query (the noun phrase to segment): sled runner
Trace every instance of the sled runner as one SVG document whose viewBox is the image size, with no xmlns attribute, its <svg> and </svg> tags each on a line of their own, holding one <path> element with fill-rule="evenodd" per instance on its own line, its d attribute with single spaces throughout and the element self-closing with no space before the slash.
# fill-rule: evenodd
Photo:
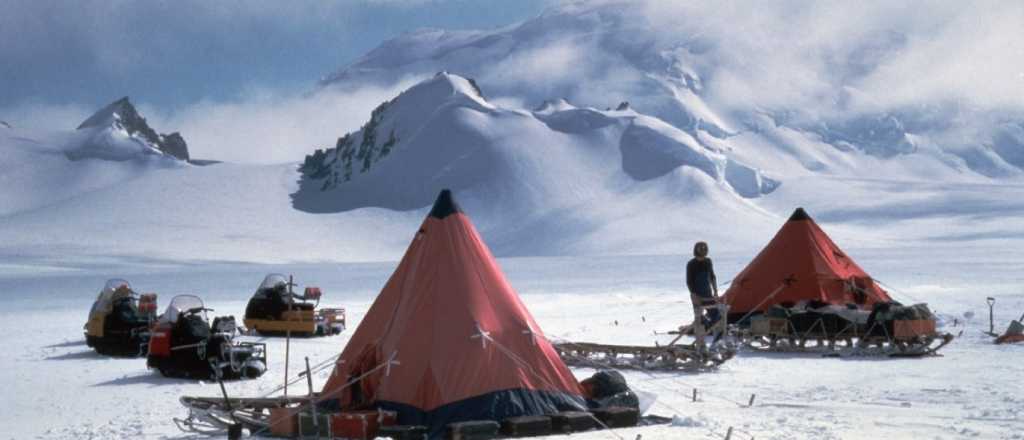
<svg viewBox="0 0 1024 440">
<path fill-rule="evenodd" d="M 340 334 L 345 328 L 345 310 L 341 308 L 317 308 L 322 294 L 318 287 L 306 287 L 302 296 L 291 292 L 295 285 L 291 278 L 280 274 L 268 274 L 259 286 L 247 305 L 244 321 L 246 327 L 262 335 L 284 335 L 289 333 L 294 336 L 322 336 Z"/>
</svg>

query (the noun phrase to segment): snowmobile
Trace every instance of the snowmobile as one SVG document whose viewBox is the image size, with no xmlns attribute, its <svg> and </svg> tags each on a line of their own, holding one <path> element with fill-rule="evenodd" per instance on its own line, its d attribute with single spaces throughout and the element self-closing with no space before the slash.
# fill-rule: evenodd
<svg viewBox="0 0 1024 440">
<path fill-rule="evenodd" d="M 112 279 L 107 281 L 91 308 L 84 330 L 87 345 L 101 354 L 119 356 L 145 356 L 150 334 L 150 326 L 155 321 L 156 301 L 156 294 L 146 294 L 139 296 L 133 291 L 128 282 L 122 279 Z"/>
<path fill-rule="evenodd" d="M 233 341 L 237 330 L 234 317 L 228 316 L 215 318 L 211 326 L 205 314 L 213 310 L 205 307 L 201 299 L 192 295 L 179 295 L 172 300 L 153 328 L 149 343 L 147 366 L 159 370 L 163 376 L 208 380 L 218 379 L 257 378 L 266 371 L 266 344 Z"/>
<path fill-rule="evenodd" d="M 857 355 L 907 357 L 916 357 L 934 354 L 954 339 L 952 334 L 938 332 L 936 318 L 925 304 L 905 306 L 897 302 L 878 302 L 869 311 L 854 304 L 844 305 L 830 304 L 813 301 L 802 301 L 795 304 L 781 304 L 773 306 L 764 313 L 752 316 L 739 322 L 735 331 L 748 348 L 763 351 L 794 352 L 817 352 L 828 355 Z"/>
<path fill-rule="evenodd" d="M 262 335 L 279 335 L 290 334 L 294 336 L 320 336 L 340 334 L 345 328 L 345 310 L 341 308 L 325 308 L 317 309 L 322 293 L 318 287 L 306 287 L 302 295 L 296 295 L 291 291 L 295 285 L 290 277 L 279 274 L 268 274 L 259 286 L 247 305 L 243 324 L 248 328 Z"/>
</svg>

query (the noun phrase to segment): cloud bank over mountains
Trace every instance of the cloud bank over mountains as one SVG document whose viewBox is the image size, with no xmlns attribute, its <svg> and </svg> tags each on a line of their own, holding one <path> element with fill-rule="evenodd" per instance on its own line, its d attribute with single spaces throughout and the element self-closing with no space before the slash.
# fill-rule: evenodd
<svg viewBox="0 0 1024 440">
<path fill-rule="evenodd" d="M 947 149 L 969 149 L 972 141 L 1012 151 L 1024 109 L 1024 39 L 1017 38 L 1024 15 L 1024 3 L 986 1 L 968 8 L 956 3 L 926 2 L 912 4 L 824 2 L 820 3 L 778 2 L 768 6 L 736 2 L 690 3 L 603 1 L 559 4 L 533 19 L 492 31 L 417 30 L 388 41 L 347 67 L 325 77 L 324 86 L 311 93 L 296 93 L 293 87 L 250 86 L 230 98 L 212 98 L 178 108 L 152 108 L 143 93 L 133 92 L 142 110 L 161 125 L 185 133 L 198 156 L 241 162 L 290 162 L 316 146 L 330 145 L 333 136 L 356 129 L 373 107 L 396 93 L 442 69 L 475 77 L 494 101 L 531 108 L 550 98 L 565 97 L 575 104 L 603 108 L 624 101 L 682 127 L 692 124 L 724 138 L 762 123 L 751 115 L 763 115 L 768 121 L 810 132 L 832 144 L 897 145 L 906 140 L 899 134 L 929 132 L 928 140 L 905 148 L 920 148 L 927 143 L 943 144 Z M 74 24 L 57 12 L 40 23 L 67 30 L 63 38 L 75 39 L 91 62 L 135 70 L 138 52 L 122 19 L 142 6 L 105 3 Z M 242 23 L 237 42 L 223 32 L 167 31 L 166 38 L 208 39 L 221 47 L 253 44 L 240 36 L 261 26 L 306 25 L 332 13 L 323 5 L 281 5 L 271 2 L 253 4 L 240 19 L 231 7 L 200 2 L 198 30 L 230 22 Z M 62 105 L 32 104 L 0 106 L 0 117 L 9 122 L 32 125 L 34 119 L 79 120 L 97 105 L 72 101 Z M 53 43 L 19 40 L 3 49 L 5 59 L 24 60 L 31 54 L 53 54 Z M 27 31 L 32 22 L 11 23 L 1 18 L 0 35 L 13 42 L 12 32 Z M 183 12 L 167 10 L 164 15 L 181 18 Z M 985 158 L 973 150 L 961 156 Z"/>
</svg>

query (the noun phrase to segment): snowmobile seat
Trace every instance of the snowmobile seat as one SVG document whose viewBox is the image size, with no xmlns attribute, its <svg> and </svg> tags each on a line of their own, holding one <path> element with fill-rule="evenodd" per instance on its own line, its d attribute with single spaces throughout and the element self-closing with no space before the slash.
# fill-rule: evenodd
<svg viewBox="0 0 1024 440">
<path fill-rule="evenodd" d="M 314 310 L 314 304 L 302 302 L 297 302 L 292 304 L 292 309 L 295 310 L 310 311 Z"/>
<path fill-rule="evenodd" d="M 233 335 L 237 329 L 237 324 L 234 316 L 225 316 L 223 317 L 217 317 L 213 320 L 213 324 L 211 326 L 213 333 L 225 333 L 231 335 Z"/>
<path fill-rule="evenodd" d="M 200 316 L 194 315 L 190 315 L 177 319 L 176 328 L 172 333 L 171 347 L 175 347 L 184 345 L 193 344 L 209 339 L 211 333 L 210 328 L 206 321 Z"/>
</svg>

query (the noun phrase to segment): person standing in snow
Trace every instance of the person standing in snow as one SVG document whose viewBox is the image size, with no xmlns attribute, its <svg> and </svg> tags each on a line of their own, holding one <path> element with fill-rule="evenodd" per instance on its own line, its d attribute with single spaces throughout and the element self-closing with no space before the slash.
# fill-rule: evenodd
<svg viewBox="0 0 1024 440">
<path fill-rule="evenodd" d="M 702 306 L 708 306 L 715 305 L 718 300 L 717 280 L 714 271 L 712 261 L 708 256 L 709 248 L 706 242 L 700 241 L 695 244 L 693 250 L 694 257 L 688 263 L 686 269 L 686 280 L 694 310 L 694 318 L 695 332 L 698 322 L 703 323 L 699 337 L 702 338 L 703 329 L 714 324 L 720 317 L 717 309 L 707 309 L 706 319 L 702 319 Z"/>
</svg>

